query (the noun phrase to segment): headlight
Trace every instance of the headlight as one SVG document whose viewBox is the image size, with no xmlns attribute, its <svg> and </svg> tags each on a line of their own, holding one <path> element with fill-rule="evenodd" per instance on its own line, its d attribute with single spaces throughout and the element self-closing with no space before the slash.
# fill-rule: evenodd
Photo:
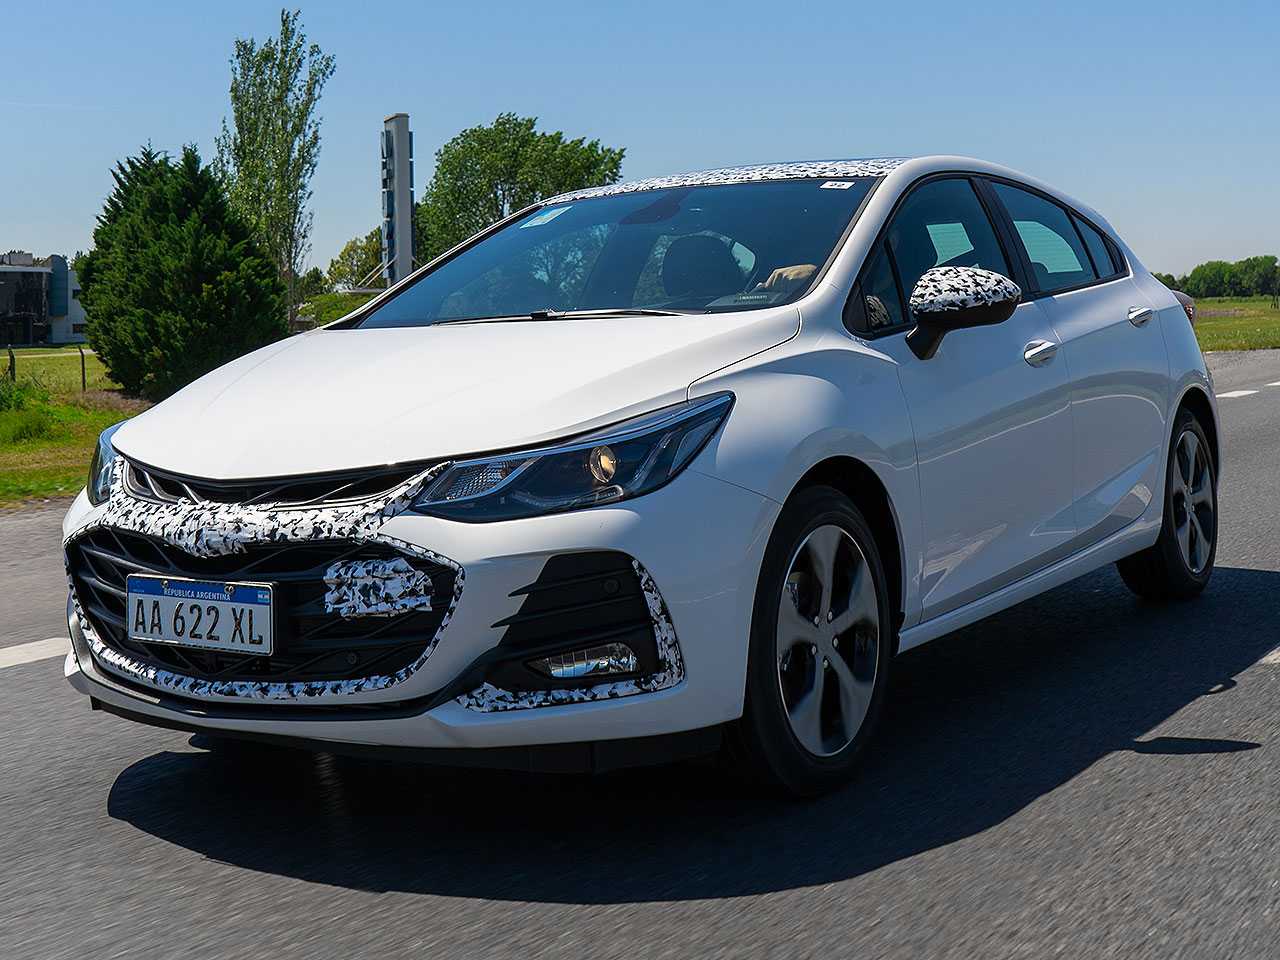
<svg viewBox="0 0 1280 960">
<path fill-rule="evenodd" d="M 668 407 L 559 445 L 454 463 L 424 491 L 414 506 L 419 512 L 454 520 L 478 522 L 515 519 L 612 503 L 651 492 L 669 482 L 697 455 L 726 417 L 734 400 L 729 393 Z"/>
<path fill-rule="evenodd" d="M 108 496 L 113 463 L 116 455 L 112 443 L 112 437 L 123 423 L 123 421 L 104 429 L 99 436 L 91 461 L 86 487 L 88 499 L 95 506 L 105 502 Z"/>
</svg>

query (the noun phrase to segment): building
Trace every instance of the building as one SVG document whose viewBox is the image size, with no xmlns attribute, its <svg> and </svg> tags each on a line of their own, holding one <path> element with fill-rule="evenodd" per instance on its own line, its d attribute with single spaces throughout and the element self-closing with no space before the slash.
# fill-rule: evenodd
<svg viewBox="0 0 1280 960">
<path fill-rule="evenodd" d="M 54 255 L 38 260 L 31 254 L 20 250 L 0 255 L 0 345 L 58 344 L 84 342 L 85 312 L 79 300 L 80 289 L 75 271 L 70 268 L 65 257 Z"/>
</svg>

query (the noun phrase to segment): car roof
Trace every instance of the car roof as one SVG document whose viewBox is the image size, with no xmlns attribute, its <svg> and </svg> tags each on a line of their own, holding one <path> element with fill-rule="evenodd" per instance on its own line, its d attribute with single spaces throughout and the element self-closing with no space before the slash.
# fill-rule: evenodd
<svg viewBox="0 0 1280 960">
<path fill-rule="evenodd" d="M 793 179 L 879 177 L 887 175 L 911 158 L 896 157 L 767 163 L 717 168 L 674 175 L 623 182 L 569 192 L 547 200 L 547 204 L 638 191 L 681 187 Z"/>
<path fill-rule="evenodd" d="M 674 175 L 622 182 L 565 193 L 539 202 L 539 206 L 631 192 L 679 187 L 814 178 L 854 178 L 861 177 L 890 178 L 894 192 L 898 192 L 920 177 L 943 172 L 960 172 L 1004 177 L 1030 185 L 1079 210 L 1114 237 L 1119 239 L 1109 222 L 1094 208 L 1035 178 L 996 163 L 957 155 L 920 155 L 912 156 L 781 162 L 722 167 Z"/>
</svg>

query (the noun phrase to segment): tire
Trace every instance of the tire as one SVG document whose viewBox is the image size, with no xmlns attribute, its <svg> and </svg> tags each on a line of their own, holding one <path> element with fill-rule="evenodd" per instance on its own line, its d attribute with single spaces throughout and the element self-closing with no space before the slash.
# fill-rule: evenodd
<svg viewBox="0 0 1280 960">
<path fill-rule="evenodd" d="M 744 714 L 729 730 L 729 755 L 735 766 L 753 779 L 795 797 L 818 796 L 849 780 L 880 718 L 896 644 L 884 570 L 872 532 L 852 500 L 831 487 L 817 486 L 800 490 L 783 508 L 766 549 L 754 603 L 747 669 Z M 829 589 L 823 590 L 819 565 L 827 555 L 832 557 Z"/>
<path fill-rule="evenodd" d="M 1163 519 L 1158 540 L 1154 545 L 1117 563 L 1117 568 L 1126 585 L 1138 596 L 1151 601 L 1164 602 L 1190 599 L 1203 591 L 1212 574 L 1216 556 L 1218 521 L 1216 475 L 1210 446 L 1202 426 L 1191 411 L 1183 409 L 1176 416 L 1167 467 Z"/>
</svg>

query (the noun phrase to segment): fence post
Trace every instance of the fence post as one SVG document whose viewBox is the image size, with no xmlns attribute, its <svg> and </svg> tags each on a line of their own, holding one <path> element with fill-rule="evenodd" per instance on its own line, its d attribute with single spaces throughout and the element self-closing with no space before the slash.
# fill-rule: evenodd
<svg viewBox="0 0 1280 960">
<path fill-rule="evenodd" d="M 8 347 L 8 373 L 10 380 L 16 382 L 16 357 L 11 344 Z"/>
<path fill-rule="evenodd" d="M 87 392 L 87 386 L 86 363 L 83 346 L 78 346 L 80 357 L 82 380 L 82 393 Z"/>
</svg>

